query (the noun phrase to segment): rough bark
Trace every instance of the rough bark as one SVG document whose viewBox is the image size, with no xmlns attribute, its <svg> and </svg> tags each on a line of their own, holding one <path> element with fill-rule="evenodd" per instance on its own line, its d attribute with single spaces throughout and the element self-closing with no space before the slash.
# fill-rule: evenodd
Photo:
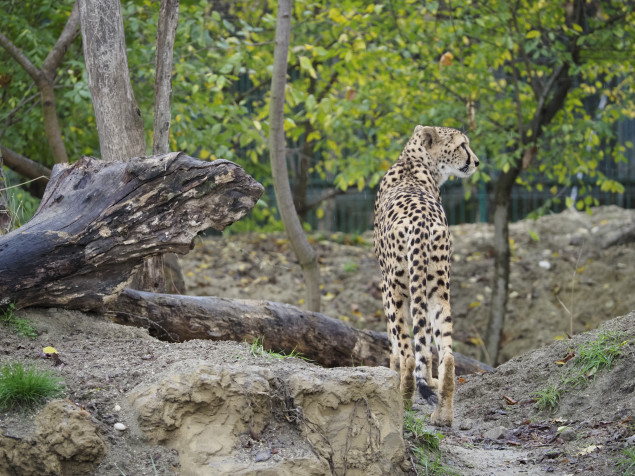
<svg viewBox="0 0 635 476">
<path fill-rule="evenodd" d="M 302 269 L 307 293 L 306 305 L 309 310 L 320 311 L 320 276 L 316 252 L 308 242 L 295 209 L 288 174 L 284 128 L 284 104 L 288 53 L 290 38 L 291 10 L 291 0 L 279 0 L 276 26 L 273 68 L 269 117 L 270 129 L 270 155 L 274 189 L 280 215 L 295 255 Z"/>
<path fill-rule="evenodd" d="M 187 253 L 197 233 L 210 227 L 220 230 L 244 216 L 262 195 L 264 188 L 235 164 L 222 160 L 204 162 L 181 153 L 173 153 L 144 158 L 135 158 L 127 162 L 105 162 L 85 156 L 71 166 L 61 165 L 56 166 L 39 209 L 30 221 L 18 229 L 0 238 L 0 295 L 3 303 L 14 302 L 17 307 L 40 305 L 88 310 L 100 308 L 114 299 L 128 283 L 132 273 L 146 257 L 172 252 Z"/>
<path fill-rule="evenodd" d="M 100 144 L 101 158 L 106 161 L 120 160 L 125 161 L 132 157 L 145 156 L 146 150 L 143 121 L 140 110 L 136 103 L 130 79 L 127 58 L 122 14 L 119 0 L 78 0 L 81 23 L 84 57 L 95 114 Z"/>
<path fill-rule="evenodd" d="M 77 36 L 79 32 L 79 13 L 76 3 L 64 28 L 58 39 L 43 62 L 42 67 L 38 69 L 31 62 L 22 51 L 13 44 L 10 40 L 0 33 L 0 44 L 9 54 L 32 78 L 39 90 L 41 97 L 44 127 L 53 158 L 56 163 L 67 163 L 68 159 L 55 106 L 55 97 L 53 88 L 57 70 L 67 49 Z"/>
<path fill-rule="evenodd" d="M 389 343 L 385 333 L 355 329 L 338 320 L 319 313 L 305 311 L 290 305 L 267 301 L 224 299 L 226 298 L 165 295 L 125 289 L 119 298 L 117 309 L 109 312 L 109 317 L 117 323 L 147 328 L 151 334 L 161 339 L 176 342 L 194 339 L 229 340 L 253 342 L 256 338 L 263 338 L 264 348 L 289 354 L 293 351 L 326 367 L 367 365 L 373 366 L 389 364 Z M 455 353 L 458 375 L 493 370 L 480 362 Z"/>
</svg>

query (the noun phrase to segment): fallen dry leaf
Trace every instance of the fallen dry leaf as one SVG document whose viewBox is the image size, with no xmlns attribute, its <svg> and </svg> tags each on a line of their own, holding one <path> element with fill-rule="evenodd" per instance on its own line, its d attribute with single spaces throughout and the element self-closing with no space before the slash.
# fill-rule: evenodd
<svg viewBox="0 0 635 476">
<path fill-rule="evenodd" d="M 503 395 L 504 400 L 505 400 L 508 405 L 515 405 L 519 402 L 507 396 Z"/>
</svg>

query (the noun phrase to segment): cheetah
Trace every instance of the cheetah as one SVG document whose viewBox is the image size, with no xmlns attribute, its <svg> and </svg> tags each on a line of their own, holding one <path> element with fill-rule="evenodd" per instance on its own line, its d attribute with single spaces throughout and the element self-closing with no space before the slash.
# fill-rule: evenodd
<svg viewBox="0 0 635 476">
<path fill-rule="evenodd" d="M 452 323 L 450 309 L 450 267 L 451 241 L 446 217 L 442 207 L 439 187 L 451 175 L 464 178 L 473 174 L 480 162 L 470 148 L 468 138 L 456 129 L 418 125 L 396 163 L 391 166 L 380 183 L 374 210 L 374 245 L 382 276 L 381 290 L 391 348 L 390 367 L 400 372 L 400 390 L 405 400 L 411 401 L 416 385 L 421 397 L 436 406 L 430 421 L 437 426 L 451 426 L 453 421 L 454 361 L 452 350 Z M 431 345 L 433 332 L 439 356 L 438 379 L 432 379 Z M 413 326 L 414 350 L 410 336 L 410 322 Z"/>
</svg>

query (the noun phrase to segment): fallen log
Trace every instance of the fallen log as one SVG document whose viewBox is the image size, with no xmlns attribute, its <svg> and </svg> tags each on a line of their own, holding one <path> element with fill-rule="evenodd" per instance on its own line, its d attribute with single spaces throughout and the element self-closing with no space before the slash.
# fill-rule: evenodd
<svg viewBox="0 0 635 476">
<path fill-rule="evenodd" d="M 252 342 L 261 337 L 265 348 L 284 353 L 299 352 L 304 357 L 326 367 L 367 365 L 372 366 L 388 366 L 389 346 L 386 333 L 355 329 L 341 321 L 322 314 L 303 310 L 287 304 L 267 301 L 230 299 L 215 297 L 184 296 L 150 293 L 126 288 L 120 295 L 115 308 L 107 313 L 108 317 L 116 323 L 146 328 L 154 336 L 163 340 L 178 342 L 194 339 L 227 340 Z M 460 375 L 493 370 L 489 366 L 468 357 L 455 353 L 456 374 Z"/>
<path fill-rule="evenodd" d="M 210 227 L 219 230 L 241 218 L 253 207 L 264 191 L 263 187 L 236 164 L 223 160 L 205 162 L 180 153 L 170 153 L 147 157 L 138 157 L 126 162 L 107 162 L 84 156 L 73 165 L 61 164 L 55 166 L 38 211 L 27 224 L 0 238 L 0 305 L 12 302 L 17 308 L 29 306 L 50 306 L 84 310 L 101 309 L 116 298 L 146 257 L 169 253 L 187 253 L 197 233 Z"/>
</svg>

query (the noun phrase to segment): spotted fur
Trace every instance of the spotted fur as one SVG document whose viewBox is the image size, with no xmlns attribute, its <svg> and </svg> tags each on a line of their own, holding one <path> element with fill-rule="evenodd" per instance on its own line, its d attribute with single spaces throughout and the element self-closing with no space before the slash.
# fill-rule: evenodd
<svg viewBox="0 0 635 476">
<path fill-rule="evenodd" d="M 470 148 L 468 138 L 458 130 L 440 127 L 425 127 L 418 125 L 397 162 L 387 171 L 380 184 L 375 206 L 374 237 L 375 251 L 382 273 L 382 296 L 391 348 L 390 367 L 400 372 L 400 390 L 406 399 L 412 399 L 415 383 L 422 398 L 437 404 L 430 421 L 435 425 L 451 426 L 453 419 L 454 361 L 452 350 L 452 323 L 450 309 L 450 267 L 451 241 L 445 213 L 442 207 L 439 187 L 450 176 L 469 177 L 480 163 Z M 432 378 L 431 344 L 433 335 L 439 355 L 438 380 Z M 413 325 L 414 345 L 410 337 L 410 321 Z"/>
</svg>

